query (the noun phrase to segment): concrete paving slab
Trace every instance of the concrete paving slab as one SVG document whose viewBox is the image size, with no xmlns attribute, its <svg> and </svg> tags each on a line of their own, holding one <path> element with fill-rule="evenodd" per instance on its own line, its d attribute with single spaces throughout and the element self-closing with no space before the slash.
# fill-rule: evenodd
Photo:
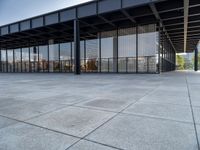
<svg viewBox="0 0 200 150">
<path fill-rule="evenodd" d="M 4 128 L 0 130 L 0 149 L 3 150 L 64 150 L 70 146 L 78 140 L 77 138 L 72 137 L 54 132 L 37 127 L 36 127 L 22 123 L 18 123 L 18 124 Z"/>
<path fill-rule="evenodd" d="M 0 116 L 0 129 L 8 126 L 14 124 L 18 122 L 14 120 L 13 120 L 3 117 Z"/>
<path fill-rule="evenodd" d="M 44 115 L 34 119 L 28 120 L 28 122 L 34 124 L 51 129 L 79 137 L 83 137 L 101 125 L 113 116 L 115 113 L 99 111 L 97 110 L 92 110 L 84 108 L 72 107 L 67 107 L 67 108 L 60 110 L 54 112 L 46 115 Z"/>
<path fill-rule="evenodd" d="M 90 98 L 90 97 L 79 95 L 74 95 L 60 94 L 62 95 L 58 95 L 50 97 L 45 99 L 41 99 L 37 100 L 37 101 L 45 103 L 50 103 L 65 104 L 70 105 L 75 104 L 80 102 L 89 100 Z"/>
<path fill-rule="evenodd" d="M 157 96 L 159 95 L 154 95 L 154 93 L 150 94 L 152 95 L 148 95 L 141 99 L 141 101 L 146 102 L 154 102 L 166 104 L 170 104 L 181 105 L 189 106 L 190 105 L 189 98 L 187 97 L 169 96 L 166 94 L 167 95 L 163 95 Z"/>
<path fill-rule="evenodd" d="M 135 114 L 144 115 L 149 116 L 162 118 L 167 119 L 172 119 L 172 120 L 188 122 L 193 123 L 192 114 L 191 115 L 191 110 L 190 106 L 173 105 L 171 104 L 153 103 L 147 102 L 149 103 L 142 102 L 138 102 L 133 105 L 130 106 L 130 107 L 123 111 L 124 113 Z"/>
<path fill-rule="evenodd" d="M 0 115 L 8 117 L 19 120 L 26 120 L 28 119 L 42 114 L 48 112 L 55 110 L 59 108 L 67 107 L 67 105 L 55 104 L 45 104 L 41 103 L 31 102 L 32 103 L 28 103 L 20 105 L 8 107 L 0 109 Z"/>
<path fill-rule="evenodd" d="M 98 98 L 88 101 L 77 104 L 76 106 L 78 106 L 90 108 L 105 110 L 118 112 L 125 108 L 126 107 L 131 103 L 136 102 L 134 101 L 119 100 L 115 99 L 107 99 Z"/>
<path fill-rule="evenodd" d="M 191 94 L 191 101 L 193 106 L 200 107 L 200 98 L 198 93 L 198 95 L 194 94 Z"/>
<path fill-rule="evenodd" d="M 69 150 L 117 150 L 117 149 L 102 145 L 88 141 L 84 140 L 81 140 L 81 141 L 74 145 L 73 147 L 69 148 Z"/>
<path fill-rule="evenodd" d="M 198 73 L 188 72 L 169 72 L 158 75 L 136 74 L 83 74 L 80 76 L 75 76 L 72 74 L 7 74 L 0 74 L 0 109 L 5 109 L 8 115 L 20 118 L 34 116 L 30 121 L 34 120 L 37 124 L 47 128 L 49 127 L 57 134 L 56 130 L 77 135 L 83 136 L 97 128 L 100 127 L 90 135 L 97 133 L 100 134 L 95 136 L 95 140 L 104 143 L 117 147 L 117 144 L 125 149 L 133 150 L 152 150 L 176 150 L 183 149 L 192 150 L 197 148 L 194 146 L 197 140 L 193 137 L 194 130 L 191 123 L 183 123 L 165 119 L 188 120 L 189 116 L 184 109 L 190 105 L 188 94 L 188 86 L 193 107 L 200 106 L 199 97 L 199 89 L 200 77 Z M 138 105 L 138 108 L 133 108 L 138 112 L 143 113 L 140 118 L 138 115 L 131 114 L 124 117 L 116 118 L 107 122 L 104 126 L 98 127 L 114 115 L 105 111 L 95 110 L 93 108 L 97 109 L 118 111 L 126 105 L 136 101 L 147 104 L 145 105 Z M 92 142 L 92 143 L 83 140 L 72 147 L 84 149 L 96 148 L 107 149 L 103 145 Z M 20 128 L 20 134 L 17 134 L 16 138 L 23 150 L 23 144 L 25 149 L 30 149 L 25 140 L 22 139 L 27 135 L 21 134 L 22 130 Z M 47 146 L 41 146 L 37 147 L 37 140 L 44 141 L 39 133 L 39 138 L 32 136 L 31 146 L 36 149 L 51 149 Z M 9 129 L 1 135 L 11 138 L 7 134 L 16 124 L 9 124 L 9 121 L 3 121 L 3 130 L 9 127 Z M 11 145 L 7 147 L 13 149 L 12 145 L 16 145 L 16 141 L 12 140 L 4 141 L 4 145 Z M 69 105 L 77 103 L 88 108 L 73 107 L 68 110 Z M 54 141 L 54 134 L 51 134 L 50 138 L 46 139 L 44 143 L 50 143 L 52 138 Z M 56 146 L 51 146 L 55 149 L 60 146 L 59 142 L 51 142 Z M 66 104 L 66 108 L 56 107 L 60 104 Z M 196 112 L 195 119 L 198 120 L 198 111 L 193 111 Z M 47 114 L 42 113 L 50 110 L 51 113 Z M 155 106 L 151 103 L 157 103 L 159 106 Z M 36 105 L 33 103 L 40 103 L 41 106 Z M 98 99 L 105 100 L 99 102 Z M 19 139 L 17 135 L 22 135 Z M 22 105 L 26 105 L 25 109 Z M 159 117 L 154 119 L 151 117 Z M 198 126 L 198 134 L 200 133 Z M 100 129 L 102 133 L 98 133 Z M 163 117 L 164 119 L 157 119 Z M 24 131 L 30 133 L 26 130 Z"/>
<path fill-rule="evenodd" d="M 14 106 L 23 105 L 21 104 L 26 104 L 26 102 L 24 101 L 20 101 L 12 100 L 15 98 L 9 98 L 1 97 L 0 102 L 0 109 L 3 108 Z"/>
<path fill-rule="evenodd" d="M 171 121 L 156 119 L 149 118 L 145 117 L 140 117 L 129 115 L 120 115 L 115 118 L 97 130 L 87 137 L 89 139 L 102 143 L 109 145 L 115 146 L 127 150 L 183 150 L 198 150 L 197 145 L 194 128 L 193 124 L 188 124 Z"/>
<path fill-rule="evenodd" d="M 200 142 L 200 125 L 196 125 L 197 130 L 197 134 L 199 142 Z"/>
</svg>

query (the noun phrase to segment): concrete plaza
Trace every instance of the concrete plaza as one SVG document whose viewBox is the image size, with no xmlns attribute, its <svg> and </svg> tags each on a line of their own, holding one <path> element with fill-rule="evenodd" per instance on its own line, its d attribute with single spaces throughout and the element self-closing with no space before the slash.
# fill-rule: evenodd
<svg viewBox="0 0 200 150">
<path fill-rule="evenodd" d="M 0 74 L 0 150 L 199 150 L 198 138 L 200 141 L 200 73 L 188 72 L 168 72 L 170 73 L 156 74 L 83 74 L 79 76 L 69 74 Z"/>
</svg>

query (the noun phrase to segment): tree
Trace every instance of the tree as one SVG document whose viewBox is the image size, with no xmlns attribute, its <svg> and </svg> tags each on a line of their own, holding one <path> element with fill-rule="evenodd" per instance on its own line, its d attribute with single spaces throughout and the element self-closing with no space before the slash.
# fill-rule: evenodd
<svg viewBox="0 0 200 150">
<path fill-rule="evenodd" d="M 179 55 L 176 56 L 177 64 L 177 69 L 180 70 L 184 70 L 185 68 L 184 69 L 185 61 L 185 60 L 183 56 Z"/>
</svg>

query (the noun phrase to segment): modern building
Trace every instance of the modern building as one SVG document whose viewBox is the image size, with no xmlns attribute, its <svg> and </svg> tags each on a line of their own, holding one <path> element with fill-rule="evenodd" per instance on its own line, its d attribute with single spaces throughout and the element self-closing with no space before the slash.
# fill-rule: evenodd
<svg viewBox="0 0 200 150">
<path fill-rule="evenodd" d="M 199 38 L 200 24 L 200 0 L 106 0 L 96 0 L 90 2 L 71 7 L 21 21 L 6 25 L 0 27 L 0 72 L 21 72 L 25 73 L 40 72 L 74 72 L 76 75 L 82 72 L 115 73 L 157 73 L 175 70 L 175 54 L 181 52 L 190 52 L 195 50 L 197 54 L 196 46 Z"/>
</svg>

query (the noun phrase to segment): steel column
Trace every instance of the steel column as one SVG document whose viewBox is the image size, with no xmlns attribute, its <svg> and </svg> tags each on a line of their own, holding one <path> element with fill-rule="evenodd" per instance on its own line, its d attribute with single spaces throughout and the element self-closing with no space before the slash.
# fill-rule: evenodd
<svg viewBox="0 0 200 150">
<path fill-rule="evenodd" d="M 195 53 L 194 66 L 194 70 L 197 71 L 198 71 L 198 48 L 195 49 Z"/>
<path fill-rule="evenodd" d="M 74 21 L 74 58 L 75 56 L 74 62 L 75 66 L 74 67 L 74 73 L 78 75 L 80 74 L 80 35 L 79 20 L 77 19 L 75 20 Z"/>
</svg>

